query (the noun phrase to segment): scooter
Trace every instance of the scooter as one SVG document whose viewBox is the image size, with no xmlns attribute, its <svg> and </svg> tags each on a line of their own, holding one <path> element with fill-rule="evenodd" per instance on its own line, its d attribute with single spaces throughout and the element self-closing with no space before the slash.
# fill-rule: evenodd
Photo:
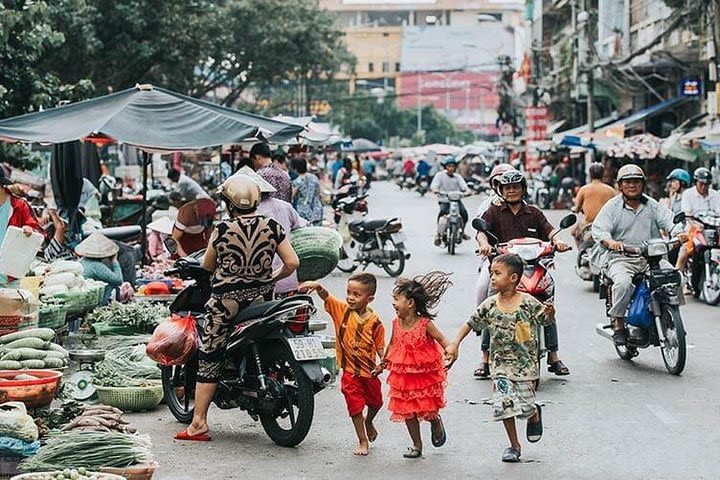
<svg viewBox="0 0 720 480">
<path fill-rule="evenodd" d="M 371 263 L 381 267 L 390 277 L 397 277 L 404 271 L 405 261 L 411 257 L 405 246 L 406 236 L 402 229 L 402 221 L 395 217 L 370 220 L 359 220 L 351 221 L 348 225 L 351 240 L 341 247 L 338 269 L 347 273 L 355 271 L 361 264 L 364 270 Z"/>
<path fill-rule="evenodd" d="M 530 202 L 542 209 L 548 209 L 552 203 L 550 190 L 548 186 L 550 181 L 547 177 L 540 175 L 535 175 L 528 184 L 528 197 Z"/>
<path fill-rule="evenodd" d="M 571 177 L 566 177 L 561 180 L 561 185 L 557 193 L 557 196 L 555 202 L 555 208 L 560 209 L 571 209 L 574 203 L 575 187 L 575 180 Z"/>
<path fill-rule="evenodd" d="M 509 253 L 513 253 L 519 255 L 525 263 L 523 274 L 518 285 L 518 290 L 533 296 L 542 303 L 552 303 L 554 299 L 554 280 L 550 272 L 554 267 L 554 256 L 557 251 L 552 242 L 546 242 L 536 238 L 524 237 L 511 240 L 505 243 L 497 243 L 497 238 L 489 231 L 487 222 L 481 218 L 475 218 L 472 222 L 473 228 L 484 233 L 496 242 L 492 256 Z M 541 325 L 537 331 L 538 345 L 538 365 L 547 352 L 545 342 L 545 328 Z M 577 215 L 569 214 L 560 221 L 560 229 L 555 234 L 574 225 L 577 220 Z"/>
<path fill-rule="evenodd" d="M 680 242 L 676 240 L 652 239 L 639 246 L 625 246 L 623 253 L 630 257 L 643 257 L 648 260 L 649 269 L 634 276 L 633 282 L 637 287 L 625 318 L 625 325 L 628 330 L 628 339 L 625 346 L 614 346 L 621 359 L 628 361 L 639 355 L 638 350 L 653 346 L 660 347 L 663 360 L 667 371 L 674 375 L 680 375 L 685 368 L 687 353 L 686 334 L 679 307 L 684 303 L 681 275 L 677 269 L 663 269 L 660 265 L 660 260 L 672 250 L 680 246 Z M 612 305 L 611 281 L 604 275 L 599 298 L 606 299 L 606 313 L 609 318 L 609 311 Z M 612 341 L 614 327 L 612 319 L 609 324 L 599 323 L 596 327 L 596 333 Z"/>
<path fill-rule="evenodd" d="M 450 255 L 454 255 L 456 250 L 456 246 L 462 242 L 463 221 L 460 215 L 460 203 L 465 194 L 464 192 L 445 192 L 438 194 L 439 197 L 448 199 L 449 205 L 449 210 L 448 214 L 441 216 L 437 225 L 437 231 L 440 236 L 445 247 Z"/>
<path fill-rule="evenodd" d="M 340 252 L 340 259 L 338 263 L 338 269 L 345 272 L 351 272 L 355 270 L 354 260 L 355 256 L 354 251 L 357 247 L 357 243 L 352 237 L 349 226 L 351 222 L 359 221 L 367 214 L 368 210 L 366 199 L 369 194 L 360 194 L 362 195 L 347 196 L 333 202 L 334 220 L 337 229 L 343 240 L 343 245 Z"/>
<path fill-rule="evenodd" d="M 710 211 L 700 213 L 688 218 L 694 226 L 694 233 L 692 239 L 694 246 L 694 251 L 688 266 L 694 296 L 698 298 L 702 295 L 703 300 L 709 305 L 715 306 L 720 304 L 720 215 Z"/>
<path fill-rule="evenodd" d="M 314 395 L 322 390 L 331 380 L 331 374 L 319 365 L 325 354 L 321 339 L 310 332 L 309 321 L 316 311 L 311 296 L 298 295 L 283 300 L 255 303 L 240 312 L 232 321 L 222 374 L 213 402 L 221 409 L 239 408 L 248 412 L 253 419 L 260 421 L 267 435 L 279 446 L 293 447 L 301 443 L 309 432 L 314 417 Z M 207 319 L 204 305 L 210 297 L 210 273 L 204 269 L 197 255 L 193 257 L 178 260 L 166 275 L 176 275 L 185 280 L 195 281 L 180 292 L 170 306 L 171 313 L 185 316 L 190 315 L 196 320 L 199 333 Z M 196 352 L 185 365 L 161 366 L 164 398 L 173 416 L 181 423 L 190 423 L 193 417 L 198 357 Z"/>
<path fill-rule="evenodd" d="M 575 268 L 576 275 L 584 281 L 592 282 L 594 292 L 598 294 L 600 286 L 600 277 L 594 266 L 590 263 L 590 258 L 592 251 L 595 246 L 595 242 L 591 234 L 592 224 L 587 224 L 581 233 L 581 238 L 578 249 L 577 261 Z"/>
<path fill-rule="evenodd" d="M 416 184 L 416 189 L 420 196 L 424 197 L 429 190 L 430 182 L 429 176 L 423 176 L 418 177 Z"/>
</svg>

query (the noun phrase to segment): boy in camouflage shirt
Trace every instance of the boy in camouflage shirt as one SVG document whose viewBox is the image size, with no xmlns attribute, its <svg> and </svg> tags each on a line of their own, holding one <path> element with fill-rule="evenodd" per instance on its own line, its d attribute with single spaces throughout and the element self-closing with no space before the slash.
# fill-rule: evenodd
<svg viewBox="0 0 720 480">
<path fill-rule="evenodd" d="M 541 407 L 535 403 L 535 382 L 539 377 L 539 368 L 537 355 L 538 339 L 538 326 L 552 318 L 552 306 L 544 305 L 531 296 L 516 290 L 524 269 L 522 259 L 514 254 L 505 254 L 494 258 L 491 269 L 491 286 L 497 293 L 484 301 L 461 329 L 456 339 L 447 350 L 448 368 L 456 361 L 459 344 L 472 331 L 481 332 L 483 328 L 488 328 L 491 336 L 490 347 L 490 370 L 493 380 L 493 420 L 503 422 L 511 445 L 502 453 L 503 462 L 519 462 L 521 448 L 515 424 L 515 418 L 527 419 L 527 438 L 532 444 L 540 440 L 543 432 Z"/>
</svg>

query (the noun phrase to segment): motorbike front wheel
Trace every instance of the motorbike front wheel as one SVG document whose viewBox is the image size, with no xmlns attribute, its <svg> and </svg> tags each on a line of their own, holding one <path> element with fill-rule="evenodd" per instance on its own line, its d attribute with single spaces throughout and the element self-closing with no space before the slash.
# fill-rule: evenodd
<svg viewBox="0 0 720 480">
<path fill-rule="evenodd" d="M 347 273 L 351 273 L 355 271 L 358 265 L 355 263 L 355 259 L 357 244 L 355 240 L 351 240 L 348 242 L 344 243 L 340 249 L 339 256 L 339 260 L 337 266 L 337 268 L 343 272 Z"/>
<path fill-rule="evenodd" d="M 720 304 L 720 265 L 709 258 L 705 258 L 709 263 L 710 277 L 708 277 L 703 270 L 702 277 L 700 282 L 704 301 L 709 305 L 714 306 Z"/>
<path fill-rule="evenodd" d="M 194 413 L 195 378 L 195 374 L 197 370 L 197 355 L 187 365 L 169 366 L 160 366 L 164 398 L 169 409 L 178 422 L 186 424 L 191 423 Z"/>
<path fill-rule="evenodd" d="M 398 257 L 391 261 L 382 263 L 382 267 L 385 272 L 392 277 L 396 277 L 402 274 L 405 264 L 405 257 L 404 252 L 400 251 L 391 239 L 385 239 L 382 246 L 382 250 L 391 254 L 395 253 Z"/>
<path fill-rule="evenodd" d="M 266 433 L 278 446 L 293 447 L 301 443 L 306 437 L 311 427 L 314 415 L 314 395 L 312 383 L 293 356 L 289 349 L 279 344 L 272 344 L 263 350 L 262 357 L 263 368 L 265 375 L 282 385 L 286 397 L 282 408 L 276 412 L 259 414 L 260 421 Z"/>
<path fill-rule="evenodd" d="M 447 236 L 447 246 L 448 252 L 454 256 L 456 248 L 458 235 L 458 228 L 457 224 L 451 224 L 448 231 Z"/>
<path fill-rule="evenodd" d="M 616 345 L 615 348 L 617 353 L 620 358 L 627 361 L 631 360 L 639 354 L 637 348 L 625 345 L 621 346 Z"/>
<path fill-rule="evenodd" d="M 664 363 L 668 372 L 674 375 L 680 375 L 684 369 L 686 362 L 687 349 L 686 340 L 686 334 L 678 306 L 670 305 L 661 305 L 661 314 L 660 323 L 663 331 L 659 332 L 664 339 L 664 345 L 661 350 Z"/>
</svg>

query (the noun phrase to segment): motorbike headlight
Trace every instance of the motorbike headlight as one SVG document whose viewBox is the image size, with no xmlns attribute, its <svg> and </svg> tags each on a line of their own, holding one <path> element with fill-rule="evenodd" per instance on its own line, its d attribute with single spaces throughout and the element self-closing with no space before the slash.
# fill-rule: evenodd
<svg viewBox="0 0 720 480">
<path fill-rule="evenodd" d="M 653 257 L 662 256 L 667 254 L 669 250 L 668 245 L 664 242 L 652 242 L 647 245 L 647 256 Z"/>
</svg>

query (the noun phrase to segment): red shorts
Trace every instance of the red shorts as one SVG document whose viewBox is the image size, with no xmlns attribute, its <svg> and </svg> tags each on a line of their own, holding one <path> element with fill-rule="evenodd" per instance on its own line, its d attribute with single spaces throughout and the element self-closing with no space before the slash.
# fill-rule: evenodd
<svg viewBox="0 0 720 480">
<path fill-rule="evenodd" d="M 344 371 L 341 380 L 341 391 L 345 397 L 346 402 L 349 414 L 352 417 L 361 414 L 366 406 L 374 410 L 380 410 L 383 404 L 381 388 L 381 381 L 377 378 L 369 378 L 357 376 Z"/>
</svg>

